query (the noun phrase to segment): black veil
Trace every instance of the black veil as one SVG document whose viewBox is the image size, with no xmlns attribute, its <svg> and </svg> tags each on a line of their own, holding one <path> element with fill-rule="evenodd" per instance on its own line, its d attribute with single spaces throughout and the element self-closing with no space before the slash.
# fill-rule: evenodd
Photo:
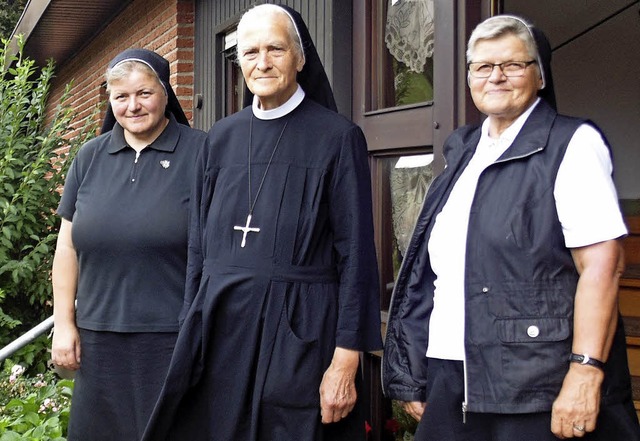
<svg viewBox="0 0 640 441">
<path fill-rule="evenodd" d="M 143 63 L 150 67 L 157 75 L 164 87 L 167 94 L 168 100 L 167 106 L 165 112 L 166 115 L 173 114 L 178 123 L 189 126 L 188 120 L 169 82 L 170 74 L 169 62 L 165 58 L 150 50 L 139 48 L 132 48 L 119 53 L 116 57 L 111 60 L 108 67 L 110 69 L 122 62 L 127 61 L 138 61 Z M 108 105 L 101 129 L 101 134 L 111 130 L 115 124 L 116 120 L 110 104 Z"/>
<path fill-rule="evenodd" d="M 284 5 L 276 5 L 285 11 L 293 21 L 299 35 L 305 58 L 305 63 L 302 71 L 297 74 L 297 81 L 304 91 L 306 96 L 327 108 L 337 111 L 337 107 L 329 81 L 308 29 L 302 17 L 296 10 Z M 249 89 L 245 86 L 245 92 L 243 106 L 250 106 L 253 101 L 253 95 Z"/>
</svg>

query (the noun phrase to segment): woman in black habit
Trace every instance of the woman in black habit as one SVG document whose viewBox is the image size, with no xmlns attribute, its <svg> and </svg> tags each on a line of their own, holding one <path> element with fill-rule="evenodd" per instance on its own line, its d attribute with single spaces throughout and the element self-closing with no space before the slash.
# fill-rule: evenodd
<svg viewBox="0 0 640 441">
<path fill-rule="evenodd" d="M 336 113 L 331 89 L 308 31 L 299 14 L 288 7 L 261 4 L 245 14 L 238 25 L 238 58 L 248 87 L 255 97 L 251 106 L 215 124 L 209 134 L 210 148 L 200 157 L 192 207 L 187 288 L 182 327 L 168 376 L 144 440 L 284 441 L 356 440 L 365 438 L 359 358 L 361 352 L 381 348 L 377 271 L 372 226 L 370 178 L 365 137 L 357 126 Z"/>
</svg>

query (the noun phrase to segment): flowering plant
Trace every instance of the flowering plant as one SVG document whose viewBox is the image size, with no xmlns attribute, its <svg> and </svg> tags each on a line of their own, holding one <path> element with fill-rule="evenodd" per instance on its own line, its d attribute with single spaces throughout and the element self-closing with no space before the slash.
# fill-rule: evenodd
<svg viewBox="0 0 640 441">
<path fill-rule="evenodd" d="M 415 431 L 418 425 L 417 421 L 407 414 L 400 403 L 394 400 L 392 403 L 392 417 L 385 424 L 385 431 L 391 435 L 394 441 L 413 441 Z"/>
<path fill-rule="evenodd" d="M 73 383 L 69 380 L 61 380 L 51 371 L 31 377 L 24 376 L 25 368 L 17 363 L 0 375 L 0 441 L 26 440 L 59 441 L 65 441 Z"/>
</svg>

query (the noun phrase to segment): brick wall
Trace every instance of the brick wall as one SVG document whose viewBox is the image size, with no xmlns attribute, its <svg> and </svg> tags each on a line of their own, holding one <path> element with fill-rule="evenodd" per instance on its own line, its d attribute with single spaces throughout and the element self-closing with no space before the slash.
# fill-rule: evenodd
<svg viewBox="0 0 640 441">
<path fill-rule="evenodd" d="M 56 66 L 56 77 L 53 83 L 50 99 L 51 114 L 63 94 L 65 85 L 72 81 L 71 95 L 68 102 L 77 113 L 75 127 L 80 127 L 83 122 L 90 117 L 95 107 L 106 99 L 103 85 L 106 68 L 110 60 L 122 50 L 133 47 L 142 47 L 155 51 L 166 58 L 170 63 L 170 82 L 189 120 L 193 121 L 193 105 L 192 101 L 194 78 L 194 0 L 135 0 L 125 9 L 95 38 L 72 59 L 62 65 Z M 101 121 L 102 113 L 98 116 Z"/>
</svg>

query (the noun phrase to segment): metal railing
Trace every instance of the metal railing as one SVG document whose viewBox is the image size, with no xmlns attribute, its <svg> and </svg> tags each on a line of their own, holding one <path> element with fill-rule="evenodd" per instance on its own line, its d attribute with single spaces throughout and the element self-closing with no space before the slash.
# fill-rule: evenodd
<svg viewBox="0 0 640 441">
<path fill-rule="evenodd" d="M 0 363 L 1 363 L 20 349 L 27 345 L 43 334 L 50 330 L 53 326 L 54 322 L 53 316 L 51 316 L 6 346 L 0 350 Z"/>
</svg>

